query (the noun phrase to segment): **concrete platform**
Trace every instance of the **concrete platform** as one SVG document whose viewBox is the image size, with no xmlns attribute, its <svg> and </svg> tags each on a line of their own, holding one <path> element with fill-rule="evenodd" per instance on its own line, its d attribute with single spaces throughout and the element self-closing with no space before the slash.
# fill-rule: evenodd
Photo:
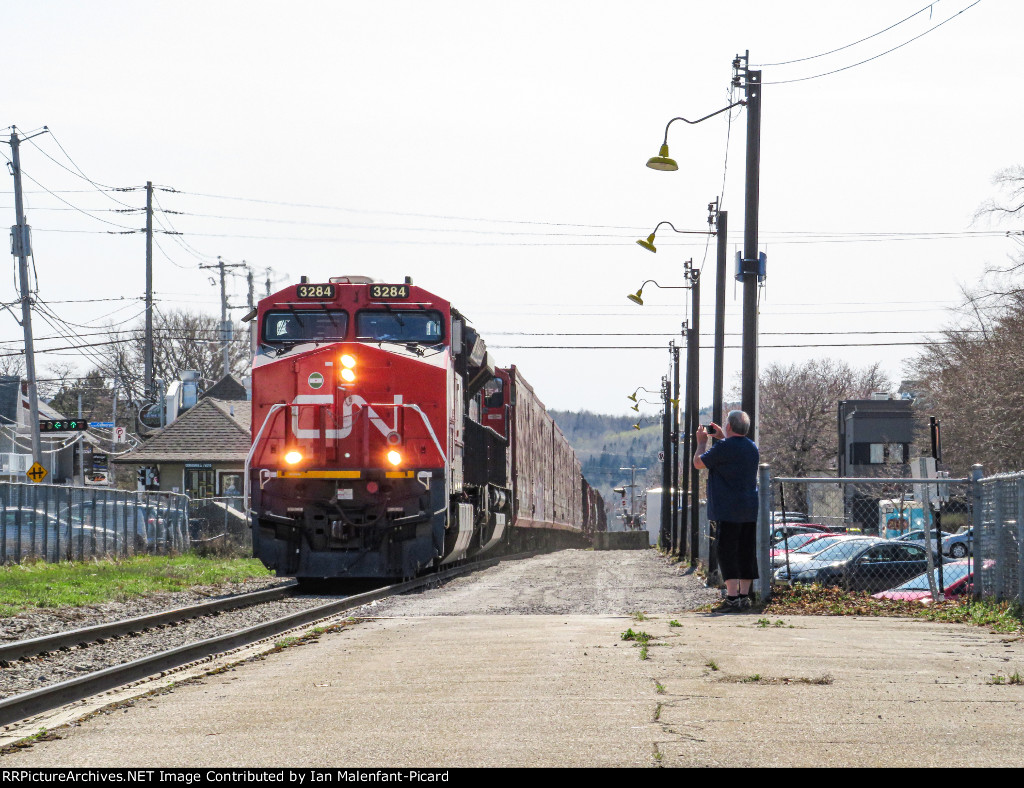
<svg viewBox="0 0 1024 788">
<path fill-rule="evenodd" d="M 3 757 L 1 766 L 285 766 L 304 767 L 471 766 L 628 767 L 645 766 L 983 766 L 1024 764 L 1024 686 L 996 682 L 1024 669 L 1024 644 L 1018 639 L 990 634 L 981 629 L 900 619 L 795 617 L 769 621 L 754 615 L 659 614 L 641 621 L 625 616 L 462 615 L 373 619 L 148 699 L 59 731 L 61 737 Z M 620 638 L 628 628 L 653 635 L 644 660 L 639 647 Z"/>
</svg>

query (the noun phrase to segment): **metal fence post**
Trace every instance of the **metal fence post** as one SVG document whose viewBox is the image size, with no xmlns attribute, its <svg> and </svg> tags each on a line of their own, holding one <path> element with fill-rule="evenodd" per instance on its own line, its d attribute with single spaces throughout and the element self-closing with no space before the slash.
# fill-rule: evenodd
<svg viewBox="0 0 1024 788">
<path fill-rule="evenodd" d="M 759 510 L 756 528 L 756 549 L 758 572 L 757 590 L 759 598 L 762 603 L 768 601 L 771 596 L 771 571 L 769 533 L 771 522 L 771 479 L 770 466 L 763 462 L 759 467 Z"/>
<path fill-rule="evenodd" d="M 1024 474 L 1017 477 L 1017 494 L 1016 535 L 1018 551 L 1017 576 L 1017 604 L 1024 604 Z"/>
<path fill-rule="evenodd" d="M 968 555 L 974 569 L 973 595 L 976 600 L 981 600 L 983 591 L 982 574 L 983 562 L 979 565 L 977 560 L 978 546 L 981 540 L 981 532 L 983 525 L 983 498 L 981 481 L 984 475 L 984 467 L 980 464 L 976 464 L 971 467 L 970 477 L 971 481 L 972 519 L 971 525 L 973 536 L 968 543 Z"/>
</svg>

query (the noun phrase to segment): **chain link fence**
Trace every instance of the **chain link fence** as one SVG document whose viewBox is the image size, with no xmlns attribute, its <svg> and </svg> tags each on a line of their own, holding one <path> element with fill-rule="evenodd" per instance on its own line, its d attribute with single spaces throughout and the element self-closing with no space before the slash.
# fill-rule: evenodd
<svg viewBox="0 0 1024 788">
<path fill-rule="evenodd" d="M 964 542 L 969 554 L 975 554 L 975 560 L 980 567 L 977 593 L 981 596 L 1024 603 L 1024 500 L 1024 472 L 983 477 L 977 482 L 978 516 L 971 534 L 973 538 Z"/>
<path fill-rule="evenodd" d="M 970 479 L 840 478 L 772 478 L 766 466 L 762 467 L 760 483 L 761 495 L 760 526 L 758 530 L 759 592 L 762 598 L 770 596 L 770 584 L 815 584 L 903 599 L 954 597 L 972 592 L 974 558 L 972 549 L 974 496 Z"/>
<path fill-rule="evenodd" d="M 105 556 L 128 556 L 138 554 L 168 554 L 183 551 L 189 547 L 189 501 L 186 495 L 158 492 L 136 493 L 106 489 L 34 484 L 0 483 L 0 564 L 16 563 L 32 558 L 53 562 Z"/>
<path fill-rule="evenodd" d="M 191 515 L 189 531 L 194 549 L 201 554 L 220 555 L 252 555 L 252 540 L 251 531 L 242 496 L 236 495 L 192 499 L 190 509 Z"/>
</svg>

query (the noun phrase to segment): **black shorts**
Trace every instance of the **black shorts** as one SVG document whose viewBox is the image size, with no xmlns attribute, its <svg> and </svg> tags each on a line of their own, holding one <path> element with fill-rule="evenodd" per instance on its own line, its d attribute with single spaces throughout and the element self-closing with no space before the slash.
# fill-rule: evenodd
<svg viewBox="0 0 1024 788">
<path fill-rule="evenodd" d="M 718 564 L 723 579 L 759 579 L 756 553 L 756 522 L 729 522 L 719 521 L 718 526 Z"/>
</svg>

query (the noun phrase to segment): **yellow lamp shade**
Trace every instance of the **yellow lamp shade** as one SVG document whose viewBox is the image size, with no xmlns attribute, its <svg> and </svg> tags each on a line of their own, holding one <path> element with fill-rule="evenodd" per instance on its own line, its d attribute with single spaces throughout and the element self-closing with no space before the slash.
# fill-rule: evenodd
<svg viewBox="0 0 1024 788">
<path fill-rule="evenodd" d="M 667 144 L 663 144 L 660 149 L 659 155 L 648 160 L 647 167 L 657 170 L 666 171 L 674 171 L 678 170 L 678 165 L 675 160 L 668 157 L 668 148 Z"/>
<path fill-rule="evenodd" d="M 656 254 L 657 250 L 654 244 L 655 234 L 653 233 L 646 238 L 648 239 L 639 239 L 636 243 L 646 249 Z"/>
</svg>

